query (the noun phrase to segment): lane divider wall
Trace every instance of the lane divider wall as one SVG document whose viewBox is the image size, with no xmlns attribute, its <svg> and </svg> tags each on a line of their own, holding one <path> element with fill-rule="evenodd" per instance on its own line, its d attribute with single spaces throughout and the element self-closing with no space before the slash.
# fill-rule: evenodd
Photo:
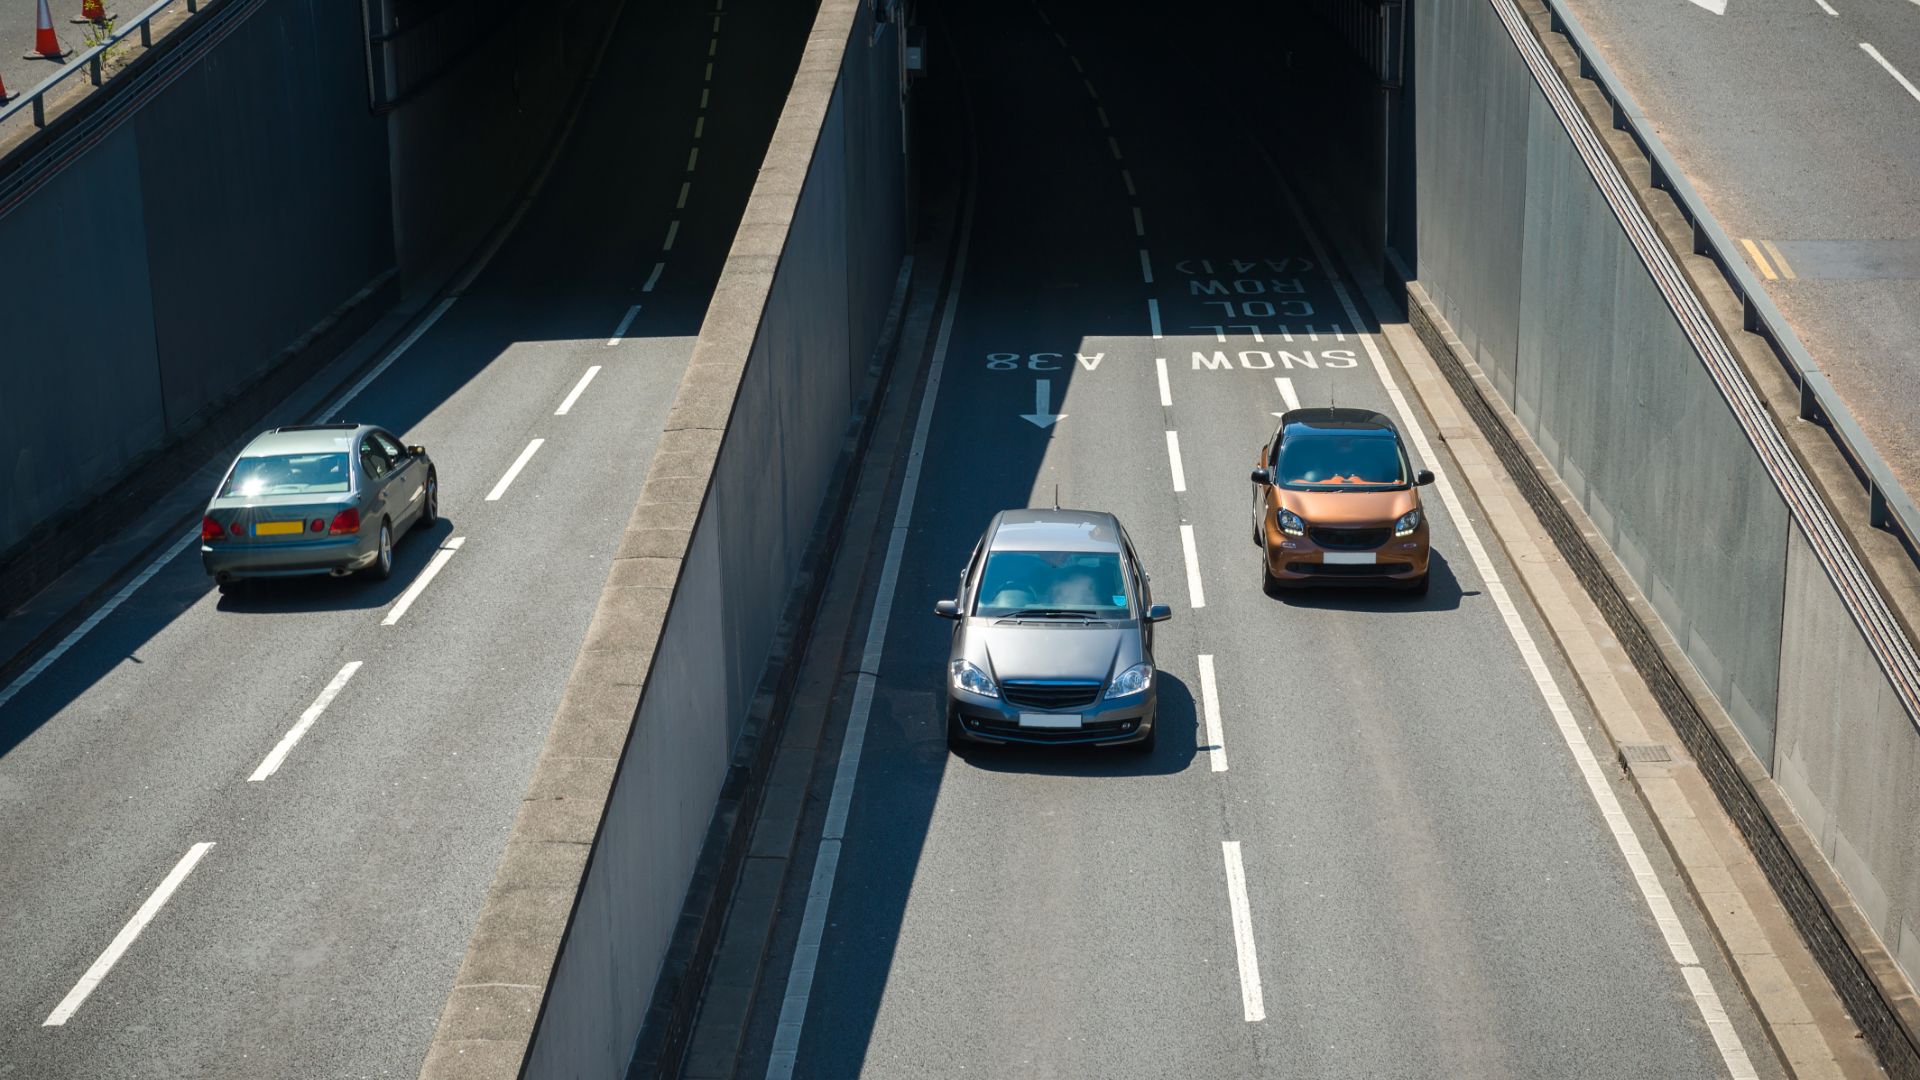
<svg viewBox="0 0 1920 1080">
<path fill-rule="evenodd" d="M 423 1078 L 614 1076 L 625 1071 L 696 874 L 715 872 L 700 861 L 717 806 L 742 780 L 728 765 L 752 715 L 768 706 L 759 687 L 822 506 L 831 487 L 905 252 L 905 189 L 896 26 L 873 27 L 871 6 L 855 0 L 824 0 L 717 286 L 697 343 L 423 1067 Z"/>
</svg>

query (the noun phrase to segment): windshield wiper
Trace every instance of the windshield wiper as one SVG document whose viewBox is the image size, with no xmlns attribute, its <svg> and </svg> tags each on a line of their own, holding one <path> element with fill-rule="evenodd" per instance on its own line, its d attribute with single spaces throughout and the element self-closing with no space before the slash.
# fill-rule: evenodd
<svg viewBox="0 0 1920 1080">
<path fill-rule="evenodd" d="M 1097 616 L 1085 611 L 1059 608 L 1029 607 L 1016 610 L 999 617 L 1004 618 L 1052 618 L 1071 617 L 1093 622 Z"/>
</svg>

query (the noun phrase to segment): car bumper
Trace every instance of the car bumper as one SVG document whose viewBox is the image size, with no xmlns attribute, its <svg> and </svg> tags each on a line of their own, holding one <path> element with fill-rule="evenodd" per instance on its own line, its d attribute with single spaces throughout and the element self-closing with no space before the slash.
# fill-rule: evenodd
<svg viewBox="0 0 1920 1080">
<path fill-rule="evenodd" d="M 378 536 L 376 532 L 372 537 L 358 535 L 295 540 L 256 544 L 223 542 L 217 545 L 202 543 L 200 548 L 203 566 L 208 574 L 223 580 L 262 577 L 282 577 L 349 572 L 369 566 L 378 556 Z"/>
<path fill-rule="evenodd" d="M 1289 537 L 1270 531 L 1265 557 L 1269 577 L 1276 581 L 1289 584 L 1351 584 L 1414 583 L 1425 577 L 1429 570 L 1430 548 L 1425 536 L 1391 540 L 1378 548 L 1367 551 L 1329 551 L 1303 538 Z M 1368 563 L 1328 561 L 1329 553 L 1335 558 L 1359 556 L 1372 558 Z"/>
<path fill-rule="evenodd" d="M 1121 745 L 1140 742 L 1150 736 L 1155 721 L 1157 693 L 1152 689 L 1123 699 L 1099 699 L 1080 710 L 1055 710 L 1023 709 L 996 698 L 989 698 L 949 690 L 947 696 L 950 728 L 969 742 L 996 745 Z M 1056 722 L 1078 717 L 1079 727 L 1037 727 L 1021 725 L 1022 714 L 1055 718 Z"/>
</svg>

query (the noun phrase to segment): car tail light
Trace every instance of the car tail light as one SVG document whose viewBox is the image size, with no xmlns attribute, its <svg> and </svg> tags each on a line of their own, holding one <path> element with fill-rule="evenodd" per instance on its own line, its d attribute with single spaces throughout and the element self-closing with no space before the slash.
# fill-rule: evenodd
<svg viewBox="0 0 1920 1080">
<path fill-rule="evenodd" d="M 209 516 L 203 518 L 201 534 L 201 542 L 209 542 L 219 540 L 224 537 L 223 527 L 216 521 Z"/>
<path fill-rule="evenodd" d="M 336 535 L 341 534 L 357 533 L 360 528 L 360 515 L 357 508 L 348 508 L 337 513 L 332 520 L 329 532 Z"/>
<path fill-rule="evenodd" d="M 316 518 L 311 521 L 310 526 L 310 531 L 317 533 L 322 531 L 326 526 L 324 519 Z"/>
</svg>

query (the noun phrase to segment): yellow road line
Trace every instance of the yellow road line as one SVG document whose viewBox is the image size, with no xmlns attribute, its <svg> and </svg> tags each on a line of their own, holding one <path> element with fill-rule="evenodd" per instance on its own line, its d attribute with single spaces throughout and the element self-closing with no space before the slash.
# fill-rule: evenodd
<svg viewBox="0 0 1920 1080">
<path fill-rule="evenodd" d="M 1796 279 L 1797 276 L 1782 253 L 1772 241 L 1763 239 L 1760 242 L 1763 247 L 1782 277 L 1789 280 Z"/>
<path fill-rule="evenodd" d="M 1746 249 L 1750 257 L 1765 279 L 1769 281 L 1778 280 L 1779 276 L 1772 267 L 1759 247 L 1750 239 L 1742 238 L 1740 242 Z"/>
</svg>

